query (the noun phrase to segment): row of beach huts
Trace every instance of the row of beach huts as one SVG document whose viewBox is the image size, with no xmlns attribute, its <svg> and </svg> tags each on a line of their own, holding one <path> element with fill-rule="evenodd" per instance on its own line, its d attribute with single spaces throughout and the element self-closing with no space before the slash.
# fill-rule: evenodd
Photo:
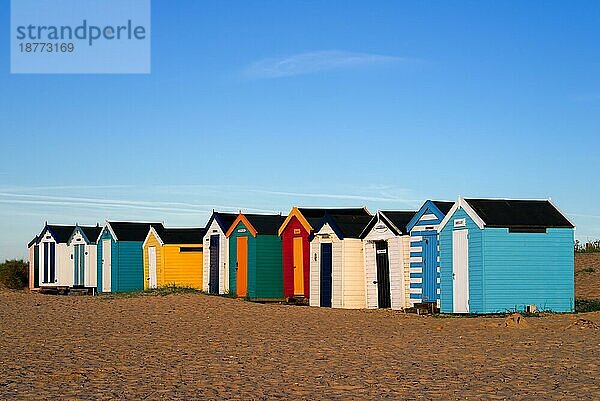
<svg viewBox="0 0 600 401">
<path fill-rule="evenodd" d="M 386 308 L 399 309 L 431 307 L 446 313 L 465 313 L 484 314 L 520 310 L 574 311 L 574 225 L 549 200 L 467 199 L 459 197 L 456 202 L 427 200 L 418 211 L 379 211 L 372 215 L 366 208 L 293 208 L 288 215 L 213 212 L 205 228 L 170 228 L 159 222 L 135 222 L 107 221 L 103 226 L 47 225 L 29 244 L 30 288 L 34 290 L 89 290 L 102 293 L 135 291 L 169 285 L 193 287 L 214 294 L 228 294 L 257 301 L 295 300 L 319 307 L 350 308 Z"/>
</svg>

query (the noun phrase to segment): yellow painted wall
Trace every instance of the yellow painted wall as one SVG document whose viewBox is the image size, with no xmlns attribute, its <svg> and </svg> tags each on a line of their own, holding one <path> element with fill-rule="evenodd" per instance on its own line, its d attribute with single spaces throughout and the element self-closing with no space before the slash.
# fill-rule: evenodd
<svg viewBox="0 0 600 401">
<path fill-rule="evenodd" d="M 148 248 L 153 246 L 156 247 L 157 281 L 158 286 L 162 285 L 161 280 L 163 269 L 163 263 L 164 259 L 162 250 L 162 246 L 153 233 L 151 233 L 143 248 L 144 277 L 144 289 L 149 289 L 149 267 Z"/>
<path fill-rule="evenodd" d="M 169 244 L 162 247 L 162 252 L 165 262 L 162 274 L 158 273 L 158 286 L 173 284 L 190 287 L 202 290 L 203 260 L 203 252 L 180 252 L 180 247 L 202 247 L 202 244 Z"/>
<path fill-rule="evenodd" d="M 176 285 L 202 289 L 203 252 L 180 252 L 180 247 L 190 247 L 201 248 L 203 244 L 167 244 L 162 246 L 152 233 L 143 248 L 144 276 L 144 288 L 149 289 L 149 271 L 148 248 L 153 246 L 156 247 L 157 271 L 157 286 Z"/>
</svg>

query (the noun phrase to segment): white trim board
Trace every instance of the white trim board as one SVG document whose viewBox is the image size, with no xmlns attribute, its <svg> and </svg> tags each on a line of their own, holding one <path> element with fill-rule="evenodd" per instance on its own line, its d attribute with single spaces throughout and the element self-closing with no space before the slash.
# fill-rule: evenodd
<svg viewBox="0 0 600 401">
<path fill-rule="evenodd" d="M 438 226 L 437 231 L 440 232 L 450 220 L 456 211 L 461 207 L 467 214 L 475 223 L 481 230 L 485 227 L 485 223 L 481 217 L 476 213 L 464 198 L 459 197 L 450 210 Z"/>
</svg>

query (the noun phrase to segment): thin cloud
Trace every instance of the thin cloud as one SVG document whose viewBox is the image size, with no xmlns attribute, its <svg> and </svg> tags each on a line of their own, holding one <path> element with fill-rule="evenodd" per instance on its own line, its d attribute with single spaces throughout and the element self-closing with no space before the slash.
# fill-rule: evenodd
<svg viewBox="0 0 600 401">
<path fill-rule="evenodd" d="M 0 199 L 0 203 L 9 204 L 24 204 L 68 207 L 66 206 L 97 207 L 108 209 L 133 209 L 153 211 L 162 211 L 172 213 L 177 213 L 179 212 L 209 214 L 214 208 L 225 211 L 237 212 L 239 207 L 224 205 L 212 205 L 181 202 L 145 201 L 132 201 L 113 199 L 52 196 L 28 194 L 0 193 L 1 197 L 10 198 L 8 199 Z M 255 212 L 259 212 L 274 213 L 270 210 L 251 208 L 244 208 L 244 210 Z"/>
<path fill-rule="evenodd" d="M 354 200 L 381 202 L 397 202 L 412 203 L 417 202 L 417 200 L 411 199 L 407 199 L 391 196 L 382 196 L 360 195 L 344 194 L 322 193 L 303 193 L 279 191 L 259 190 L 253 190 L 247 189 L 248 192 L 262 193 L 263 194 L 284 196 L 304 198 L 316 198 L 331 199 Z"/>
<path fill-rule="evenodd" d="M 351 52 L 332 50 L 301 53 L 287 57 L 262 59 L 251 64 L 244 71 L 244 76 L 250 79 L 269 79 L 301 75 L 330 70 L 349 68 L 353 68 L 387 64 L 412 62 L 417 61 L 414 59 L 376 54 Z"/>
<path fill-rule="evenodd" d="M 580 217 L 591 218 L 600 219 L 600 215 L 581 214 L 576 213 L 572 213 L 566 212 L 567 215 L 576 217 Z"/>
</svg>

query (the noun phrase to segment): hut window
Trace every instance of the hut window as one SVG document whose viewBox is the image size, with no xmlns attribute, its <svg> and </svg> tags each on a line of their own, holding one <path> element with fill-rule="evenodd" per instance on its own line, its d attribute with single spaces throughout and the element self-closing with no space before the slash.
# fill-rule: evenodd
<svg viewBox="0 0 600 401">
<path fill-rule="evenodd" d="M 509 233 L 546 233 L 548 229 L 544 228 L 526 227 L 515 227 L 513 228 L 509 228 Z"/>
<path fill-rule="evenodd" d="M 191 252 L 202 252 L 202 247 L 180 247 L 180 253 Z"/>
</svg>

